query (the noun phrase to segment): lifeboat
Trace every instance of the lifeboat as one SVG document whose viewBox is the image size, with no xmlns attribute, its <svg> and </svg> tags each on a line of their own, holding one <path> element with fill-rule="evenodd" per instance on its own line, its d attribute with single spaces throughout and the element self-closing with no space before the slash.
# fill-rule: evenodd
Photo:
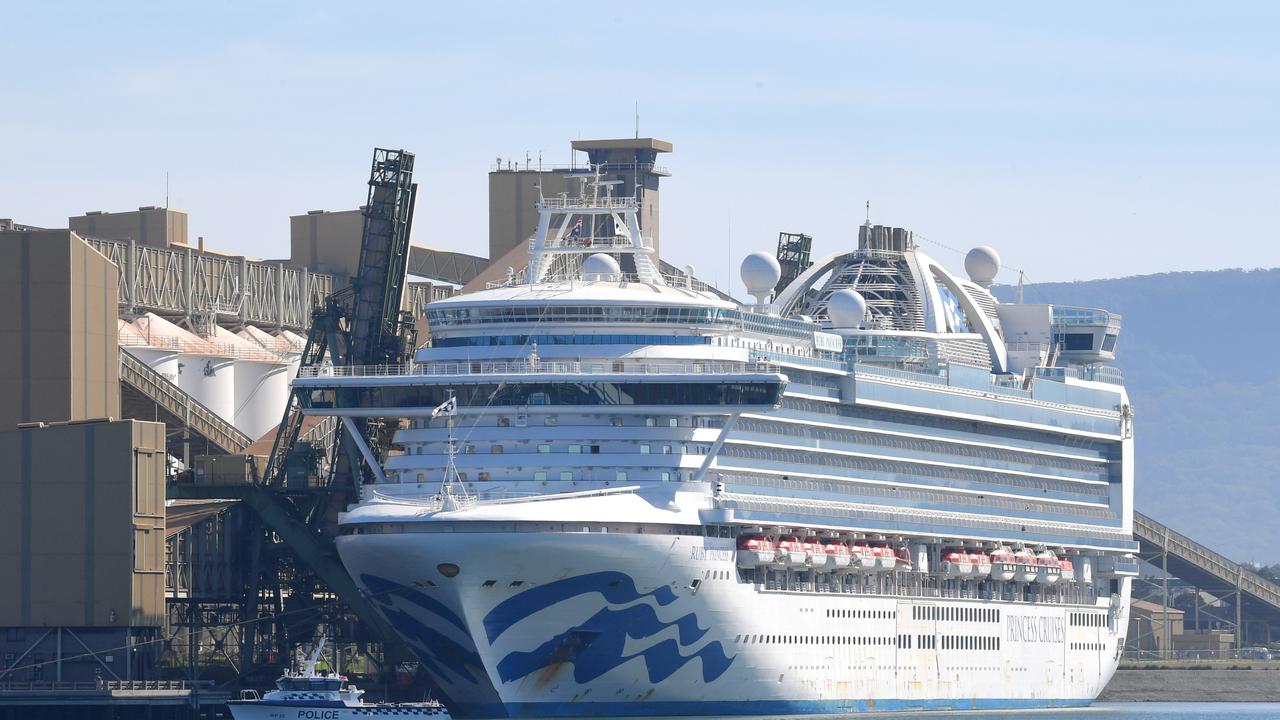
<svg viewBox="0 0 1280 720">
<path fill-rule="evenodd" d="M 1013 553 L 1013 558 L 1016 570 L 1014 580 L 1021 582 L 1034 582 L 1037 578 L 1039 574 L 1038 566 L 1036 558 L 1029 549 L 1024 548 L 1018 550 Z"/>
<path fill-rule="evenodd" d="M 897 559 L 892 548 L 886 545 L 872 546 L 873 554 L 876 559 L 876 570 L 881 572 L 895 569 L 897 565 Z"/>
<path fill-rule="evenodd" d="M 990 559 L 992 566 L 992 577 L 999 580 L 1006 581 L 1014 580 L 1018 572 L 1016 561 L 1012 552 L 1008 547 L 1000 546 L 990 554 Z"/>
<path fill-rule="evenodd" d="M 794 535 L 784 535 L 777 541 L 778 559 L 786 568 L 801 568 L 806 566 L 806 555 L 804 544 Z"/>
<path fill-rule="evenodd" d="M 1074 565 L 1070 559 L 1065 555 L 1058 558 L 1060 567 L 1061 579 L 1066 582 L 1073 582 L 1075 579 Z"/>
<path fill-rule="evenodd" d="M 827 564 L 827 557 L 825 548 L 821 540 L 814 536 L 809 536 L 803 542 L 803 546 L 805 551 L 807 565 L 814 569 L 824 569 Z"/>
<path fill-rule="evenodd" d="M 991 558 L 982 552 L 976 552 L 969 555 L 970 560 L 974 568 L 974 575 L 982 577 L 989 577 L 992 573 L 992 563 Z"/>
<path fill-rule="evenodd" d="M 737 567 L 742 568 L 752 568 L 775 563 L 777 555 L 777 544 L 760 534 L 748 534 L 739 536 L 737 543 Z"/>
<path fill-rule="evenodd" d="M 973 573 L 974 568 L 969 555 L 961 550 L 953 548 L 943 549 L 941 566 L 943 573 L 948 577 L 967 577 Z"/>
<path fill-rule="evenodd" d="M 872 571 L 876 569 L 878 563 L 876 558 L 873 554 L 873 549 L 865 543 L 855 543 L 851 548 L 852 557 L 851 566 L 864 571 Z"/>
<path fill-rule="evenodd" d="M 1044 551 L 1035 555 L 1036 565 L 1036 581 L 1043 584 L 1053 584 L 1058 582 L 1061 576 L 1061 570 L 1058 558 L 1050 552 Z"/>
<path fill-rule="evenodd" d="M 851 552 L 849 547 L 835 538 L 828 538 L 823 541 L 823 547 L 826 558 L 826 569 L 841 570 L 849 568 L 853 560 Z"/>
</svg>

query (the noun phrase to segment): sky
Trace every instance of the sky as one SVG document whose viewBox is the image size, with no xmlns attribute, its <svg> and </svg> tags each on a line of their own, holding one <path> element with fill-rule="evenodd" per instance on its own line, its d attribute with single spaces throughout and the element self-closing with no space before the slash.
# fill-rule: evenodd
<svg viewBox="0 0 1280 720">
<path fill-rule="evenodd" d="M 927 252 L 959 271 L 964 250 L 983 243 L 995 247 L 1006 263 L 1000 281 L 1062 281 L 1182 270 L 1280 266 L 1276 213 L 1280 176 L 1280 3 L 761 3 L 322 3 L 35 3 L 0 0 L 0 216 L 37 226 L 64 227 L 70 214 L 164 204 L 167 172 L 170 206 L 189 211 L 191 233 L 217 249 L 267 258 L 288 256 L 288 217 L 313 209 L 351 209 L 362 203 L 372 147 L 401 147 L 417 153 L 420 190 L 413 242 L 479 254 L 487 251 L 487 173 L 497 157 L 567 164 L 574 138 L 631 137 L 638 132 L 674 143 L 661 189 L 663 257 L 740 294 L 736 266 L 746 252 L 773 249 L 779 231 L 809 233 L 818 257 L 853 247 L 869 202 L 872 222 L 914 229 Z"/>
</svg>

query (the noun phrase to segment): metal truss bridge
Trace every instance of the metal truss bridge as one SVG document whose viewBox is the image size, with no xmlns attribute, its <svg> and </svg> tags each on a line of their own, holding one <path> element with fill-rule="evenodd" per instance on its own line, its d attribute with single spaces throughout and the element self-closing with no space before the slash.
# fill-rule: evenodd
<svg viewBox="0 0 1280 720">
<path fill-rule="evenodd" d="M 1239 564 L 1145 515 L 1134 512 L 1134 537 L 1139 542 L 1141 558 L 1176 577 L 1220 598 L 1232 599 L 1235 609 L 1235 625 L 1239 634 L 1237 646 L 1247 639 L 1261 643 L 1270 640 L 1272 627 L 1280 628 L 1280 585 L 1267 580 L 1245 566 Z M 1167 584 L 1165 606 L 1168 607 Z"/>
</svg>

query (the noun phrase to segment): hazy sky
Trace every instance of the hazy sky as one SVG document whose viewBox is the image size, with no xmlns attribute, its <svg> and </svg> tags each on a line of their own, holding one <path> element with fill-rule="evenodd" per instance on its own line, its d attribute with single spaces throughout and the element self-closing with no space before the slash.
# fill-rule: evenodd
<svg viewBox="0 0 1280 720">
<path fill-rule="evenodd" d="M 905 226 L 951 248 L 990 244 L 1033 281 L 1083 279 L 1176 270 L 1280 265 L 1276 212 L 1280 187 L 1280 4 L 1272 3 L 961 3 L 458 3 L 167 3 L 119 9 L 112 2 L 73 6 L 0 0 L 0 215 L 35 225 L 65 226 L 67 215 L 164 203 L 165 171 L 171 174 L 171 206 L 191 212 L 191 231 L 215 247 L 268 258 L 288 255 L 288 216 L 316 208 L 349 209 L 361 203 L 372 146 L 404 147 L 418 153 L 419 200 L 414 242 L 483 254 L 487 248 L 487 171 L 497 156 L 567 162 L 571 138 L 631 137 L 638 101 L 641 133 L 675 143 L 662 196 L 664 257 L 723 284 L 742 253 L 774 247 L 778 230 L 810 232 L 819 255 L 850 247 L 869 201 L 874 222 Z M 959 270 L 960 255 L 925 244 L 938 259 Z"/>
</svg>

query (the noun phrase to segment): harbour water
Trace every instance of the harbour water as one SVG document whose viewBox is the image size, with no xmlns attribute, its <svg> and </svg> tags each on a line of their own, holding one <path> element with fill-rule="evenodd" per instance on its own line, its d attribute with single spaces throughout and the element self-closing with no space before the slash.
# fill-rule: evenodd
<svg viewBox="0 0 1280 720">
<path fill-rule="evenodd" d="M 1183 702 L 1176 703 L 1120 702 L 1116 703 L 1096 703 L 1088 708 L 1040 711 L 1006 711 L 974 714 L 966 713 L 931 713 L 898 717 L 926 718 L 942 720 L 1163 720 L 1170 718 L 1185 720 L 1280 720 L 1280 703 L 1213 703 Z"/>
</svg>

